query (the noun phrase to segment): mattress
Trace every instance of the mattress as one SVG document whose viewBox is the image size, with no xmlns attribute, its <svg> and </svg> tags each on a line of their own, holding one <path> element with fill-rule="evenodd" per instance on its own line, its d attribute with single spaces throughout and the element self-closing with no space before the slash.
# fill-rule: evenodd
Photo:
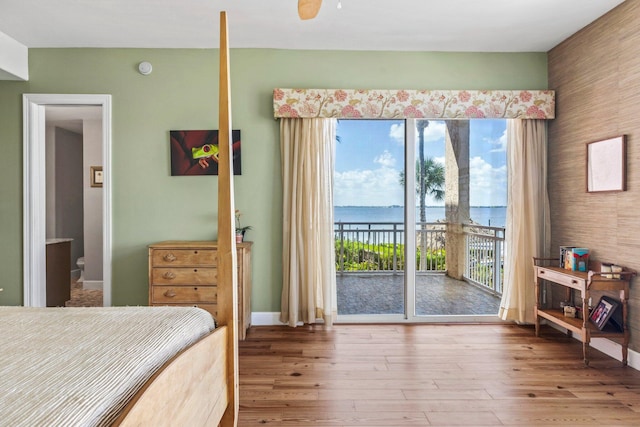
<svg viewBox="0 0 640 427">
<path fill-rule="evenodd" d="M 179 352 L 214 329 L 215 323 L 209 312 L 193 307 L 119 307 L 97 308 L 46 308 L 0 307 L 0 426 L 104 426 L 110 424 L 130 399 L 161 366 Z"/>
</svg>

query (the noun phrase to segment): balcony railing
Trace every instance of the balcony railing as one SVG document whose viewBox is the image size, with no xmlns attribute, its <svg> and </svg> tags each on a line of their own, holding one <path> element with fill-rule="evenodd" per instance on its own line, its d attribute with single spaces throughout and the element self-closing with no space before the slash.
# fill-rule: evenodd
<svg viewBox="0 0 640 427">
<path fill-rule="evenodd" d="M 504 255 L 504 247 L 505 229 L 500 227 L 492 227 L 473 225 L 463 225 L 463 231 L 465 235 L 465 250 L 466 256 L 464 274 L 465 279 L 473 283 L 489 290 L 497 294 L 502 294 Z"/>
<path fill-rule="evenodd" d="M 405 231 L 403 223 L 385 222 L 336 222 L 334 226 L 336 262 L 336 269 L 338 273 L 351 272 L 383 272 L 396 273 L 404 271 L 405 263 L 405 254 L 404 245 Z M 417 223 L 416 236 L 416 271 L 446 272 L 444 247 L 446 228 L 446 223 Z"/>
<path fill-rule="evenodd" d="M 403 223 L 385 222 L 336 222 L 334 226 L 336 265 L 337 274 L 341 274 L 353 272 L 402 273 L 405 267 L 405 252 L 404 247 L 405 231 Z M 504 228 L 475 225 L 463 225 L 465 237 L 465 256 L 464 277 L 468 281 L 497 294 L 502 294 L 502 285 L 504 250 Z M 416 223 L 416 272 L 446 272 L 445 255 L 445 239 L 447 231 L 446 223 Z"/>
</svg>

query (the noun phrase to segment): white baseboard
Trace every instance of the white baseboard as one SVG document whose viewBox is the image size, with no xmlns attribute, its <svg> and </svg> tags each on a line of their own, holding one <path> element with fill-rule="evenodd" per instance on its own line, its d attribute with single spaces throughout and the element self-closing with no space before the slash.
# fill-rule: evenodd
<svg viewBox="0 0 640 427">
<path fill-rule="evenodd" d="M 264 326 L 283 325 L 283 323 L 279 321 L 280 312 L 251 312 L 251 326 Z"/>
<path fill-rule="evenodd" d="M 594 348 L 619 361 L 622 361 L 622 346 L 614 341 L 604 338 L 592 338 L 590 345 Z M 627 365 L 637 370 L 640 370 L 640 353 L 639 353 L 630 349 L 628 350 Z"/>
<path fill-rule="evenodd" d="M 622 361 L 622 346 L 614 341 L 604 338 L 597 337 L 599 338 L 591 338 L 589 346 L 601 352 L 616 360 Z M 632 368 L 640 371 L 640 353 L 632 350 L 628 349 L 627 365 Z M 547 321 L 547 325 L 566 333 L 566 329 Z M 574 339 L 579 340 L 578 337 L 573 336 Z"/>
<path fill-rule="evenodd" d="M 286 323 L 282 323 L 279 319 L 280 315 L 280 312 L 251 312 L 251 326 L 264 326 L 287 325 Z M 305 323 L 298 322 L 297 326 L 301 326 Z"/>
<path fill-rule="evenodd" d="M 86 279 L 82 282 L 83 284 L 83 289 L 94 290 L 103 290 L 103 281 L 94 281 L 86 280 Z"/>
</svg>

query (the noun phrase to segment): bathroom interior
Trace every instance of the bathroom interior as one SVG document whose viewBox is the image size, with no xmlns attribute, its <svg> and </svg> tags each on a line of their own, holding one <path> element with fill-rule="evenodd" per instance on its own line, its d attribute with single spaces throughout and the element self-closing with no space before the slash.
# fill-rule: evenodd
<svg viewBox="0 0 640 427">
<path fill-rule="evenodd" d="M 46 132 L 45 136 L 46 158 L 46 236 L 47 306 L 103 306 L 103 236 L 101 167 L 102 163 L 102 106 L 45 106 Z"/>
</svg>

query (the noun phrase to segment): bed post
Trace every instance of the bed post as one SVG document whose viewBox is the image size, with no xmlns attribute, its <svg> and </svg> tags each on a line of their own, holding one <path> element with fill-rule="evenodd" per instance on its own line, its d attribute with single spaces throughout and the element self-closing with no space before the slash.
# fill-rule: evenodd
<svg viewBox="0 0 640 427">
<path fill-rule="evenodd" d="M 220 14 L 220 65 L 219 88 L 219 154 L 218 177 L 218 317 L 219 323 L 228 326 L 227 381 L 229 397 L 229 403 L 220 423 L 221 426 L 236 426 L 239 407 L 237 329 L 237 266 L 235 236 L 235 221 L 234 192 L 232 168 L 232 157 L 230 79 L 227 14 L 223 10 Z"/>
</svg>

